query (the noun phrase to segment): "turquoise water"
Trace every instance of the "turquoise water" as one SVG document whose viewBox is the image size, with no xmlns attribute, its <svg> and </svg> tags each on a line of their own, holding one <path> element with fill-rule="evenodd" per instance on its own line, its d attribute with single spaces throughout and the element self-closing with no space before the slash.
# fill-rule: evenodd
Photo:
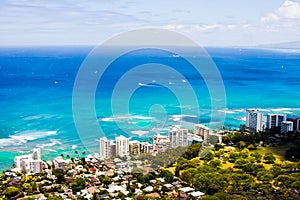
<svg viewBox="0 0 300 200">
<path fill-rule="evenodd" d="M 72 93 L 77 71 L 92 47 L 16 47 L 12 48 L 0 48 L 0 159 L 0 170 L 11 166 L 15 155 L 27 153 L 33 148 L 38 146 L 42 148 L 42 158 L 47 160 L 63 153 L 73 155 L 75 150 L 82 151 L 84 147 L 75 127 L 72 110 Z M 185 61 L 165 52 L 148 50 L 127 56 L 115 62 L 111 69 L 106 71 L 100 82 L 96 94 L 95 106 L 97 121 L 108 138 L 113 138 L 120 134 L 142 141 L 151 138 L 159 129 L 167 129 L 170 125 L 178 124 L 191 129 L 194 122 L 210 123 L 211 101 L 204 80 L 188 67 Z M 234 128 L 245 122 L 245 109 L 255 107 L 260 108 L 265 112 L 284 113 L 290 115 L 300 115 L 300 52 L 256 49 L 220 48 L 206 48 L 221 73 L 226 92 L 226 108 L 220 108 L 219 113 L 226 113 L 225 125 L 230 128 Z M 121 79 L 122 70 L 144 63 L 148 63 L 149 67 L 128 75 L 120 86 L 114 100 L 114 111 L 111 110 L 111 96 L 114 83 Z M 179 102 L 178 96 L 188 96 L 187 82 L 191 84 L 199 101 L 200 113 L 198 117 L 194 115 L 198 110 L 198 105 Z M 153 62 L 168 65 L 172 64 L 172 68 L 184 74 L 185 79 L 179 79 L 175 76 L 155 70 L 155 66 L 150 66 Z M 99 133 L 84 135 L 88 149 L 97 153 Z M 133 93 L 130 99 L 126 98 L 129 84 L 135 84 L 140 87 Z M 158 83 L 164 83 L 173 87 L 173 92 Z M 129 112 L 124 112 L 123 107 L 129 108 Z M 182 110 L 190 114 L 182 116 Z M 174 90 L 179 92 L 174 94 Z"/>
</svg>

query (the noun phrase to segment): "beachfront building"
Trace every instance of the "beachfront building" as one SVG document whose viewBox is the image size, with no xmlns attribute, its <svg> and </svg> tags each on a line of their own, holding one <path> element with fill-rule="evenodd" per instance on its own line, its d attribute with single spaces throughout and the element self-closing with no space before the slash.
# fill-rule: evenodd
<svg viewBox="0 0 300 200">
<path fill-rule="evenodd" d="M 129 138 L 127 138 L 122 135 L 119 135 L 121 136 L 115 138 L 116 144 L 116 155 L 121 157 L 128 156 L 129 154 Z"/>
<path fill-rule="evenodd" d="M 22 160 L 22 169 L 27 173 L 41 173 L 43 170 L 42 160 L 24 159 L 26 160 Z"/>
<path fill-rule="evenodd" d="M 194 134 L 202 137 L 203 139 L 203 144 L 205 145 L 209 145 L 210 141 L 209 133 L 210 129 L 202 124 L 195 124 L 194 127 Z"/>
<path fill-rule="evenodd" d="M 56 157 L 53 161 L 54 167 L 57 169 L 63 169 L 64 171 L 65 167 L 69 166 L 68 165 L 68 162 L 65 160 L 64 160 L 62 156 L 60 156 Z"/>
<path fill-rule="evenodd" d="M 188 129 L 181 129 L 181 128 L 177 126 L 173 126 L 170 130 L 169 133 L 170 145 L 172 148 L 180 146 L 187 146 L 188 144 Z"/>
<path fill-rule="evenodd" d="M 170 144 L 170 140 L 169 136 L 162 135 L 159 133 L 153 136 L 153 150 L 156 154 L 159 151 L 163 151 L 167 149 L 168 147 L 169 149 Z"/>
<path fill-rule="evenodd" d="M 16 168 L 18 168 L 22 169 L 23 168 L 22 163 L 23 160 L 32 159 L 32 154 L 28 154 L 28 155 L 15 156 L 14 159 L 14 167 Z"/>
<path fill-rule="evenodd" d="M 41 158 L 41 152 L 40 148 L 35 148 L 34 147 L 33 152 L 32 154 L 33 160 L 40 160 Z"/>
<path fill-rule="evenodd" d="M 286 114 L 268 114 L 267 117 L 266 128 L 268 129 L 272 129 L 276 127 L 280 127 L 282 122 L 287 120 L 287 118 Z"/>
<path fill-rule="evenodd" d="M 19 156 L 16 156 L 14 159 L 14 164 L 15 168 L 21 169 L 27 173 L 40 173 L 43 171 L 43 167 L 41 157 L 41 153 L 40 148 L 35 148 L 34 150 L 33 148 L 33 153 L 31 154 Z"/>
<path fill-rule="evenodd" d="M 107 159 L 111 157 L 112 156 L 111 147 L 111 141 L 109 140 L 105 137 L 101 138 L 100 137 L 99 143 L 100 141 L 100 150 L 99 152 L 101 161 L 102 160 Z"/>
<path fill-rule="evenodd" d="M 257 109 L 247 109 L 246 114 L 246 128 L 251 132 L 256 133 L 254 132 L 259 132 L 263 131 L 263 114 Z"/>
<path fill-rule="evenodd" d="M 282 121 L 281 126 L 281 133 L 285 133 L 293 131 L 293 122 L 291 121 Z"/>
</svg>

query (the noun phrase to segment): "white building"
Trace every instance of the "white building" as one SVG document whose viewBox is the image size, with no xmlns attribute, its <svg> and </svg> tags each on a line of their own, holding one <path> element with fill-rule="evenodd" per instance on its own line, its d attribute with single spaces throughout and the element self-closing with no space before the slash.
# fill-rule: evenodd
<svg viewBox="0 0 300 200">
<path fill-rule="evenodd" d="M 24 160 L 32 159 L 32 154 L 27 155 L 15 156 L 14 161 L 14 167 L 17 168 L 21 168 L 21 169 L 23 168 L 22 163 L 23 159 Z"/>
<path fill-rule="evenodd" d="M 22 160 L 22 167 L 23 165 L 22 169 L 27 173 L 41 173 L 43 170 L 42 160 L 24 159 L 26 160 Z"/>
<path fill-rule="evenodd" d="M 100 139 L 100 159 L 105 160 L 103 159 L 107 159 L 111 157 L 111 141 L 109 140 L 105 137 L 101 138 Z"/>
<path fill-rule="evenodd" d="M 170 140 L 169 136 L 162 135 L 159 133 L 153 136 L 153 144 L 154 152 L 163 151 L 168 148 L 170 144 Z"/>
<path fill-rule="evenodd" d="M 209 145 L 210 141 L 209 133 L 210 129 L 207 127 L 201 124 L 195 124 L 194 127 L 194 134 L 202 137 L 203 138 L 203 142 L 205 145 Z"/>
<path fill-rule="evenodd" d="M 281 133 L 285 133 L 293 131 L 293 122 L 291 121 L 282 121 L 281 126 Z"/>
<path fill-rule="evenodd" d="M 209 128 L 205 126 L 202 124 L 195 124 L 194 127 L 194 134 L 196 135 L 200 135 L 198 136 L 205 137 L 203 136 L 207 133 L 209 133 Z"/>
<path fill-rule="evenodd" d="M 247 109 L 246 114 L 246 128 L 250 130 L 252 132 L 258 132 L 263 131 L 263 114 L 257 109 Z"/>
<path fill-rule="evenodd" d="M 43 170 L 43 163 L 41 159 L 41 152 L 39 148 L 35 148 L 34 150 L 33 148 L 33 153 L 31 154 L 19 156 L 17 156 L 14 158 L 14 162 L 15 168 L 18 168 L 26 172 L 27 173 L 41 173 Z"/>
<path fill-rule="evenodd" d="M 68 167 L 68 163 L 67 161 L 62 158 L 64 157 L 59 156 L 57 157 L 53 160 L 54 167 L 57 169 L 62 169 L 64 170 L 67 165 Z"/>
<path fill-rule="evenodd" d="M 180 146 L 187 146 L 188 144 L 188 129 L 181 129 L 180 127 L 174 126 L 170 129 L 169 133 L 170 145 L 172 148 Z"/>
<path fill-rule="evenodd" d="M 153 151 L 153 145 L 147 142 L 141 142 L 140 145 L 140 152 L 147 153 L 152 153 Z"/>
<path fill-rule="evenodd" d="M 41 152 L 40 148 L 35 148 L 34 147 L 33 152 L 32 154 L 33 160 L 40 160 L 41 158 Z"/>
<path fill-rule="evenodd" d="M 203 138 L 201 136 L 189 133 L 188 134 L 188 145 L 189 145 L 197 143 L 203 143 Z"/>
<path fill-rule="evenodd" d="M 282 122 L 287 120 L 287 116 L 284 114 L 268 114 L 267 117 L 266 128 L 271 129 L 276 127 L 280 127 Z"/>
<path fill-rule="evenodd" d="M 115 138 L 116 144 L 116 155 L 122 157 L 129 155 L 129 139 L 121 135 L 121 136 Z"/>
</svg>

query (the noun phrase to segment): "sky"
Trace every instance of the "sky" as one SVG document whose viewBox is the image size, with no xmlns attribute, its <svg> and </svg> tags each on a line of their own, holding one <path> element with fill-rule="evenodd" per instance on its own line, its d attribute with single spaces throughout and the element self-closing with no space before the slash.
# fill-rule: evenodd
<svg viewBox="0 0 300 200">
<path fill-rule="evenodd" d="M 176 31 L 185 35 L 201 45 L 208 46 L 249 46 L 296 41 L 300 41 L 300 0 L 188 0 L 184 1 L 180 0 L 147 0 L 68 0 L 0 0 L 0 46 L 20 45 L 98 45 L 119 33 L 142 28 L 161 28 Z"/>
</svg>

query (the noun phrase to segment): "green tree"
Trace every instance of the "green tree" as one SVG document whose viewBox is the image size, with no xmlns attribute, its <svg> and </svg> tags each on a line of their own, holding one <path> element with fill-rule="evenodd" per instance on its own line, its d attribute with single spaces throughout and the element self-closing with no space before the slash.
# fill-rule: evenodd
<svg viewBox="0 0 300 200">
<path fill-rule="evenodd" d="M 209 161 L 213 159 L 214 158 L 214 154 L 210 151 L 205 155 L 204 160 Z"/>
<path fill-rule="evenodd" d="M 4 195 L 8 198 L 12 198 L 19 194 L 20 192 L 19 188 L 18 188 L 14 186 L 11 186 L 7 187 L 4 191 Z"/>
<path fill-rule="evenodd" d="M 165 180 L 168 184 L 169 183 L 173 182 L 174 176 L 169 170 L 161 170 L 160 174 L 158 175 L 161 177 L 165 178 Z"/>
<path fill-rule="evenodd" d="M 263 158 L 267 164 L 273 164 L 274 163 L 276 159 L 272 153 L 266 153 Z"/>
<path fill-rule="evenodd" d="M 214 159 L 209 162 L 209 166 L 213 167 L 214 168 L 219 168 L 221 165 L 221 161 L 217 159 Z"/>
</svg>

